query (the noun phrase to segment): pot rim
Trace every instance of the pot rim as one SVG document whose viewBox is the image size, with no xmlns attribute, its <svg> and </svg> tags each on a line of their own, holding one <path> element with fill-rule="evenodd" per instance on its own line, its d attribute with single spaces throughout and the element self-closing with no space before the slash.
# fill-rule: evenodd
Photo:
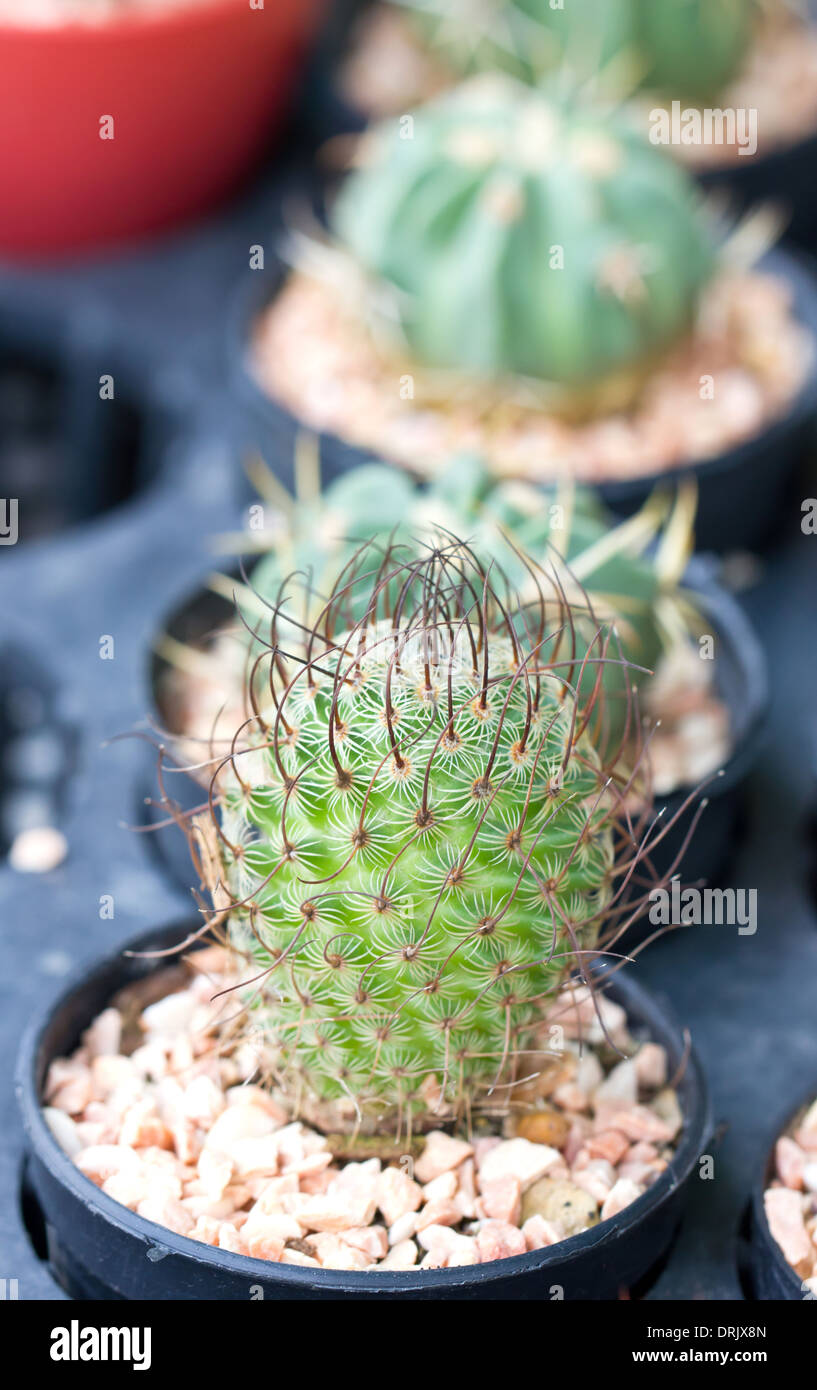
<svg viewBox="0 0 817 1390">
<path fill-rule="evenodd" d="M 813 1078 L 794 1105 L 789 1099 L 784 1110 L 779 1112 L 773 1128 L 767 1131 L 767 1138 L 764 1144 L 764 1158 L 753 1183 L 751 1195 L 751 1225 L 754 1245 L 758 1236 L 762 1237 L 764 1254 L 773 1259 L 779 1277 L 786 1280 L 793 1290 L 803 1295 L 803 1281 L 786 1259 L 770 1228 L 765 1211 L 764 1194 L 774 1167 L 775 1148 L 778 1139 L 786 1133 L 799 1111 L 817 1099 L 817 1075 Z"/>
<path fill-rule="evenodd" d="M 699 459 L 688 459 L 673 467 L 627 478 L 577 480 L 577 485 L 594 489 L 612 508 L 638 499 L 659 485 L 672 486 L 692 474 L 706 480 L 738 469 L 758 451 L 774 448 L 793 428 L 801 427 L 811 415 L 817 414 L 817 274 L 808 256 L 776 245 L 759 260 L 758 268 L 782 279 L 794 292 L 792 308 L 793 318 L 812 335 L 812 353 L 808 373 L 782 414 L 770 419 L 760 431 L 716 454 Z M 310 426 L 263 388 L 252 367 L 250 342 L 253 325 L 263 310 L 272 302 L 288 275 L 288 267 L 274 247 L 272 266 L 260 273 L 244 274 L 236 289 L 227 320 L 227 350 L 238 389 L 238 397 L 260 409 L 277 436 L 285 426 L 314 435 L 325 449 L 345 450 L 358 456 L 358 462 L 383 461 L 413 476 L 419 476 L 408 464 L 388 459 L 373 446 L 361 446 L 344 439 L 340 434 Z M 548 489 L 558 479 L 533 479 L 533 485 Z M 314 181 L 307 186 L 315 194 Z"/>
<path fill-rule="evenodd" d="M 178 922 L 140 934 L 121 943 L 114 951 L 77 970 L 29 1023 L 22 1038 L 15 1073 L 15 1093 L 30 1154 L 45 1164 L 53 1176 L 86 1208 L 94 1208 L 124 1234 L 196 1263 L 224 1269 L 256 1282 L 275 1280 L 300 1286 L 319 1286 L 327 1294 L 354 1294 L 364 1289 L 390 1295 L 480 1284 L 552 1269 L 557 1273 L 574 1258 L 598 1249 L 601 1254 L 613 1252 L 617 1235 L 642 1223 L 665 1199 L 687 1180 L 713 1128 L 712 1109 L 702 1065 L 694 1048 L 689 1044 L 684 1078 L 688 1093 L 679 1145 L 666 1169 L 646 1192 L 617 1215 L 554 1246 L 477 1266 L 450 1269 L 376 1272 L 316 1270 L 261 1260 L 214 1248 L 175 1233 L 130 1211 L 96 1187 L 61 1149 L 43 1117 L 38 1066 L 45 1033 L 53 1015 L 67 1005 L 77 990 L 86 986 L 95 975 L 104 975 L 120 963 L 124 951 L 154 949 L 188 933 L 190 921 Z M 628 1010 L 635 1009 L 654 1033 L 657 1019 L 683 1052 L 685 1037 L 669 1005 L 633 979 L 612 977 L 612 992 Z"/>
</svg>

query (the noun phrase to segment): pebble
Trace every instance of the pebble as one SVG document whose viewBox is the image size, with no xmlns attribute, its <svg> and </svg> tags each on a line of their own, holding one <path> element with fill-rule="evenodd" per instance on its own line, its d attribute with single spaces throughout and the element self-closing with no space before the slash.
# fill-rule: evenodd
<svg viewBox="0 0 817 1390">
<path fill-rule="evenodd" d="M 802 1196 L 798 1193 L 785 1187 L 769 1188 L 764 1194 L 764 1207 L 770 1230 L 788 1262 L 802 1278 L 812 1276 L 817 1253 L 805 1227 Z"/>
<path fill-rule="evenodd" d="M 404 1239 L 391 1247 L 386 1257 L 378 1263 L 378 1268 L 385 1270 L 402 1270 L 411 1268 L 416 1264 L 419 1252 L 413 1240 L 409 1239 Z"/>
<path fill-rule="evenodd" d="M 625 1177 L 620 1177 L 616 1182 L 603 1203 L 601 1210 L 601 1219 L 606 1220 L 618 1214 L 644 1193 L 644 1187 Z"/>
<path fill-rule="evenodd" d="M 564 1236 L 573 1235 L 596 1223 L 598 1219 L 598 1205 L 592 1196 L 572 1181 L 556 1180 L 547 1177 L 539 1180 L 523 1195 L 521 1216 L 523 1224 L 532 1216 L 539 1215 L 556 1226 Z"/>
<path fill-rule="evenodd" d="M 566 1143 L 570 1128 L 570 1119 L 565 1115 L 555 1110 L 541 1110 L 521 1117 L 516 1123 L 516 1135 L 534 1144 L 548 1146 L 561 1150 Z"/>
<path fill-rule="evenodd" d="M 559 1150 L 549 1146 L 533 1143 L 525 1138 L 514 1138 L 500 1143 L 489 1151 L 478 1165 L 479 1176 L 481 1184 L 491 1183 L 508 1175 L 517 1179 L 523 1191 L 546 1173 L 560 1158 Z"/>
<path fill-rule="evenodd" d="M 415 1165 L 415 1178 L 422 1183 L 427 1183 L 443 1173 L 455 1168 L 465 1159 L 471 1156 L 474 1151 L 473 1146 L 465 1141 L 451 1136 L 441 1131 L 433 1131 L 428 1134 L 424 1149 Z"/>
<path fill-rule="evenodd" d="M 398 1166 L 389 1166 L 378 1176 L 377 1189 L 377 1203 L 389 1227 L 393 1226 L 399 1218 L 418 1209 L 423 1201 L 423 1191 L 419 1184 L 410 1177 Z"/>
<path fill-rule="evenodd" d="M 38 874 L 51 872 L 64 862 L 68 852 L 68 841 L 62 832 L 52 827 L 33 827 L 20 831 L 14 838 L 8 852 L 8 862 L 16 872 L 28 874 Z"/>
</svg>

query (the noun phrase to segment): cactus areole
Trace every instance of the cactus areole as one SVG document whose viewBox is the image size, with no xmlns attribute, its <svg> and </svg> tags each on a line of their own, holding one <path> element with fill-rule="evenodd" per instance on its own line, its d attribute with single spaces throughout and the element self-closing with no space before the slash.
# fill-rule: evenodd
<svg viewBox="0 0 817 1390">
<path fill-rule="evenodd" d="M 493 376 L 513 374 L 570 386 L 599 382 L 614 373 L 654 365 L 654 354 L 672 344 L 691 326 L 700 290 L 714 269 L 711 242 L 693 182 L 678 166 L 631 128 L 623 116 L 559 104 L 509 78 L 493 75 L 474 78 L 401 121 L 385 122 L 364 140 L 360 168 L 347 179 L 334 208 L 334 231 L 364 269 L 395 292 L 396 311 L 410 353 L 424 366 Z"/>
<path fill-rule="evenodd" d="M 514 599 L 496 563 L 487 570 L 465 544 L 443 535 L 437 545 L 409 547 L 372 543 L 355 552 L 312 628 L 301 623 L 310 580 L 291 578 L 266 627 L 266 649 L 257 662 L 267 673 L 269 698 L 239 733 L 212 778 L 218 866 L 212 878 L 215 919 L 246 958 L 252 979 L 242 990 L 247 1019 L 270 1060 L 269 1083 L 314 1122 L 339 1111 L 367 1129 L 404 1130 L 429 1118 L 505 1113 L 547 1047 L 545 1016 L 570 972 L 585 972 L 602 933 L 629 917 L 616 850 L 616 817 L 627 791 L 627 776 L 604 750 L 604 686 L 586 681 L 587 672 L 619 658 L 615 633 L 600 628 L 595 642 L 578 646 L 564 592 L 531 562 L 537 597 L 525 605 Z"/>
</svg>

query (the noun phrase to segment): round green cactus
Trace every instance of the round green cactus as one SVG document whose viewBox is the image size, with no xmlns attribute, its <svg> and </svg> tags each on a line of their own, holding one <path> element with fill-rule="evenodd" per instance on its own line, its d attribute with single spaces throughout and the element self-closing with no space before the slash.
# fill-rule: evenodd
<svg viewBox="0 0 817 1390">
<path fill-rule="evenodd" d="M 700 288 L 713 269 L 713 254 L 692 181 L 672 161 L 633 131 L 622 117 L 558 105 L 510 78 L 478 77 L 418 111 L 411 127 L 388 121 L 367 140 L 368 161 L 348 178 L 334 208 L 333 227 L 341 240 L 368 272 L 394 289 L 407 347 L 421 365 L 489 376 L 516 374 L 572 388 L 593 386 L 642 366 L 689 327 Z"/>
<path fill-rule="evenodd" d="M 274 1083 L 312 1117 L 352 1103 L 363 1126 L 390 1129 L 437 1114 L 506 1109 L 541 1034 L 542 1020 L 571 969 L 585 965 L 603 926 L 627 909 L 617 905 L 613 818 L 629 773 L 605 764 L 600 684 L 587 691 L 582 671 L 615 657 L 615 637 L 600 628 L 592 650 L 576 655 L 570 609 L 558 586 L 542 579 L 535 602 L 517 603 L 496 562 L 487 570 L 464 543 L 442 535 L 435 544 L 363 546 L 339 576 L 311 630 L 302 626 L 303 597 L 293 589 L 271 615 L 267 656 L 268 698 L 214 777 L 220 801 L 217 830 L 232 942 L 254 962 L 246 1002 L 274 1054 Z"/>
</svg>

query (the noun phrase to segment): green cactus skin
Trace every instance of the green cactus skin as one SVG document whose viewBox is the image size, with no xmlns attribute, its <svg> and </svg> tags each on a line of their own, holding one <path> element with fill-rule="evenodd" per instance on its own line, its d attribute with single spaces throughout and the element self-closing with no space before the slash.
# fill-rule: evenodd
<svg viewBox="0 0 817 1390">
<path fill-rule="evenodd" d="M 467 75 L 476 71 L 500 70 L 532 83 L 564 69 L 576 80 L 601 75 L 613 64 L 619 64 L 626 94 L 626 64 L 636 82 L 677 98 L 703 99 L 713 96 L 737 75 L 751 41 L 760 8 L 756 0 L 564 0 L 561 8 L 544 0 L 446 0 L 394 0 L 406 13 L 420 38 L 455 75 Z"/>
<path fill-rule="evenodd" d="M 661 0 L 639 0 L 636 17 L 638 42 L 645 66 L 644 84 L 674 98 L 704 100 L 715 95 L 737 75 L 750 43 L 757 12 L 755 0 Z"/>
<path fill-rule="evenodd" d="M 610 920 L 616 875 L 611 776 L 598 745 L 600 692 L 577 698 L 580 671 L 571 649 L 570 616 L 556 588 L 519 610 L 495 568 L 497 591 L 469 549 L 448 537 L 438 547 L 364 548 L 337 581 L 312 634 L 302 630 L 300 650 L 293 650 L 297 618 L 270 621 L 270 698 L 245 751 L 236 751 L 219 772 L 221 873 L 232 899 L 231 941 L 252 956 L 259 973 L 250 991 L 251 1016 L 278 1058 L 275 1084 L 298 1101 L 301 1114 L 354 1099 L 363 1127 L 395 1130 L 428 1112 L 430 1086 L 456 1114 L 500 1111 L 507 1106 L 549 1002 Z M 342 633 L 353 589 L 365 595 L 363 620 Z M 598 656 L 610 649 L 610 634 L 599 633 Z M 292 613 L 303 613 L 302 595 L 294 595 Z"/>
<path fill-rule="evenodd" d="M 700 289 L 713 269 L 713 254 L 692 181 L 667 156 L 636 134 L 620 116 L 560 107 L 513 80 L 495 76 L 475 78 L 416 113 L 410 139 L 398 122 L 385 122 L 369 140 L 369 162 L 347 179 L 334 208 L 333 226 L 340 239 L 369 273 L 397 289 L 407 347 L 421 365 L 492 377 L 514 374 L 550 381 L 561 387 L 598 389 L 615 374 L 641 368 L 689 327 Z"/>
</svg>

